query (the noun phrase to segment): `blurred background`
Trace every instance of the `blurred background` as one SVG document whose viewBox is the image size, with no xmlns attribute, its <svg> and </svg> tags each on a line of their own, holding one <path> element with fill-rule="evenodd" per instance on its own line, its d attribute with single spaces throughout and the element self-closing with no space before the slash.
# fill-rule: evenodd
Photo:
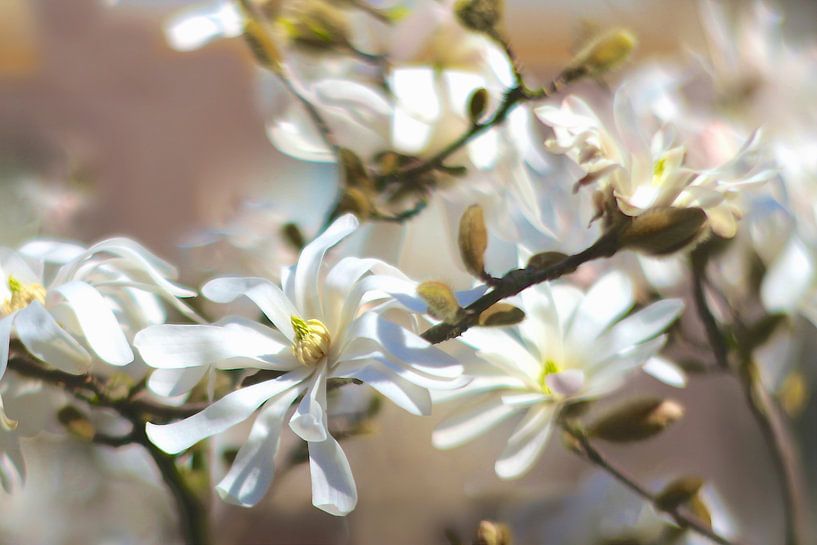
<svg viewBox="0 0 817 545">
<path fill-rule="evenodd" d="M 325 191 L 314 197 L 318 213 L 333 199 L 334 181 L 332 170 L 287 158 L 269 144 L 257 106 L 253 59 L 240 40 L 222 40 L 190 53 L 173 52 L 165 43 L 161 21 L 185 3 L 177 0 L 154 0 L 112 8 L 99 0 L 0 0 L 0 168 L 3 193 L 16 183 L 36 192 L 35 205 L 46 207 L 49 233 L 86 242 L 115 234 L 132 236 L 171 261 L 179 259 L 179 244 L 199 229 L 224 222 L 240 200 L 292 180 L 325 177 Z M 469 541 L 480 518 L 515 519 L 524 530 L 516 543 L 559 543 L 559 521 L 569 520 L 569 505 L 559 495 L 586 496 L 589 469 L 554 441 L 531 475 L 518 482 L 500 482 L 491 469 L 502 444 L 489 436 L 460 451 L 440 452 L 430 446 L 430 433 L 441 414 L 420 421 L 387 406 L 371 435 L 350 439 L 345 446 L 359 485 L 360 499 L 356 512 L 341 520 L 310 507 L 308 469 L 302 465 L 281 476 L 262 505 L 248 511 L 212 501 L 214 542 L 226 544 L 346 543 L 388 545 L 446 543 L 445 532 L 449 528 Z M 171 502 L 138 452 L 124 453 L 126 463 L 110 461 L 121 452 L 47 438 L 29 445 L 29 487 L 13 496 L 0 496 L 0 544 L 171 543 L 176 537 Z M 700 474 L 713 481 L 752 543 L 773 543 L 782 526 L 777 487 L 767 451 L 734 385 L 727 377 L 701 377 L 683 392 L 671 391 L 689 410 L 682 423 L 643 448 L 609 447 L 608 454 L 646 483 L 672 472 Z M 637 61 L 685 54 L 704 45 L 695 2 L 683 0 L 507 0 L 507 19 L 514 47 L 526 70 L 544 79 L 564 66 L 584 24 L 628 26 L 641 38 Z M 780 1 L 788 32 L 795 40 L 816 38 L 817 1 Z M 813 400 L 798 434 L 805 460 L 817 455 Z M 619 395 L 646 391 L 668 393 L 645 377 Z M 0 222 L 33 235 L 42 228 L 7 217 Z"/>
</svg>

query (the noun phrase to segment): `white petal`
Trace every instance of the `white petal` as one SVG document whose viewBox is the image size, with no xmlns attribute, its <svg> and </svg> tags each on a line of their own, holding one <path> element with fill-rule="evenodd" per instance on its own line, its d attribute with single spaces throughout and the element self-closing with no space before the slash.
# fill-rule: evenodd
<svg viewBox="0 0 817 545">
<path fill-rule="evenodd" d="M 314 506 L 332 515 L 341 516 L 348 514 L 355 508 L 357 501 L 357 492 L 351 468 L 345 455 L 339 444 L 333 437 L 329 436 L 324 442 L 308 442 L 312 487 L 312 498 Z"/>
<path fill-rule="evenodd" d="M 205 5 L 184 11 L 171 18 L 165 25 L 165 33 L 169 46 L 179 51 L 188 51 L 197 49 L 216 39 L 239 36 L 243 28 L 242 16 L 236 4 L 232 2 L 222 0 L 218 0 Z"/>
<path fill-rule="evenodd" d="M 596 282 L 583 298 L 576 311 L 570 326 L 568 336 L 573 343 L 590 343 L 596 338 L 617 319 L 632 307 L 634 303 L 632 282 L 621 272 L 615 271 L 606 275 Z"/>
<path fill-rule="evenodd" d="M 546 376 L 545 380 L 547 384 L 554 393 L 565 397 L 569 397 L 574 395 L 579 392 L 583 388 L 585 380 L 585 375 L 583 371 L 575 369 L 570 369 L 565 371 L 551 374 Z"/>
<path fill-rule="evenodd" d="M 761 291 L 761 295 L 764 306 L 771 311 L 791 311 L 797 308 L 804 299 L 809 290 L 815 285 L 815 267 L 813 259 L 808 249 L 798 237 L 792 237 L 777 259 L 773 262 L 763 280 Z"/>
<path fill-rule="evenodd" d="M 526 417 L 520 424 L 510 438 L 506 447 L 495 464 L 495 470 L 498 476 L 504 479 L 510 479 L 519 477 L 530 469 L 546 444 L 552 428 L 552 407 L 542 406 L 531 410 Z"/>
<path fill-rule="evenodd" d="M 91 362 L 91 358 L 87 351 L 71 336 L 59 326 L 54 319 L 39 302 L 34 301 L 27 307 L 16 314 L 14 324 L 17 334 L 21 341 L 34 356 L 68 373 L 80 374 L 86 371 Z"/>
<path fill-rule="evenodd" d="M 589 370 L 585 388 L 582 394 L 588 397 L 598 396 L 609 392 L 620 386 L 633 370 L 641 366 L 652 357 L 659 352 L 666 342 L 666 335 L 661 335 L 650 340 L 628 348 L 606 359 L 594 363 L 594 367 Z"/>
<path fill-rule="evenodd" d="M 320 269 L 324 256 L 328 250 L 354 231 L 359 226 L 359 221 L 352 214 L 346 214 L 336 220 L 319 236 L 305 247 L 302 251 L 295 270 L 294 283 L 295 306 L 303 312 L 307 319 L 323 315 L 320 303 L 320 288 L 319 279 Z"/>
<path fill-rule="evenodd" d="M 656 379 L 668 385 L 680 388 L 686 387 L 687 383 L 687 377 L 683 370 L 672 362 L 660 356 L 654 356 L 645 363 L 642 368 L 644 372 Z"/>
<path fill-rule="evenodd" d="M 503 404 L 500 397 L 495 395 L 485 399 L 481 399 L 469 405 L 460 408 L 444 420 L 440 424 L 434 431 L 432 435 L 432 442 L 435 447 L 441 449 L 448 449 L 456 447 L 472 440 L 511 416 L 518 410 L 514 407 Z"/>
<path fill-rule="evenodd" d="M 456 377 L 463 373 L 463 366 L 453 358 L 435 347 L 419 336 L 398 325 L 370 312 L 363 315 L 352 324 L 347 335 L 347 342 L 360 338 L 365 338 L 374 341 L 385 348 L 389 353 L 399 360 L 411 365 L 419 370 L 440 376 Z M 337 359 L 344 360 L 345 349 Z"/>
<path fill-rule="evenodd" d="M 532 354 L 518 341 L 512 337 L 509 333 L 498 328 L 473 328 L 466 331 L 461 338 L 469 345 L 478 350 L 478 356 L 497 366 L 513 377 L 537 378 L 541 370 L 541 365 L 536 356 Z M 533 319 L 527 316 L 526 321 Z"/>
<path fill-rule="evenodd" d="M 326 363 L 322 363 L 318 371 L 313 374 L 309 388 L 289 421 L 289 425 L 293 432 L 306 441 L 324 441 L 329 436 L 326 409 Z"/>
<path fill-rule="evenodd" d="M 185 450 L 203 439 L 219 433 L 247 419 L 260 406 L 267 400 L 292 388 L 296 388 L 309 374 L 308 370 L 300 369 L 277 378 L 259 383 L 233 392 L 220 399 L 199 413 L 180 421 L 165 425 L 156 425 L 149 422 L 146 426 L 146 432 L 151 441 L 162 450 L 170 454 L 174 454 Z"/>
<path fill-rule="evenodd" d="M 294 340 L 294 333 L 291 322 L 291 317 L 301 315 L 292 303 L 284 294 L 280 288 L 265 278 L 243 277 L 226 277 L 212 280 L 205 284 L 202 289 L 202 294 L 210 300 L 220 303 L 229 303 L 242 295 L 252 300 L 290 342 Z"/>
<path fill-rule="evenodd" d="M 263 356 L 273 356 L 283 351 L 286 357 L 281 359 L 280 370 L 291 370 L 292 362 L 289 352 L 288 345 L 282 335 L 270 329 L 267 334 L 242 325 L 233 323 L 222 325 L 161 325 L 151 326 L 137 333 L 134 339 L 134 345 L 148 365 L 159 368 L 180 368 L 214 364 L 232 358 L 259 358 Z M 274 357 L 268 359 L 274 361 Z"/>
<path fill-rule="evenodd" d="M 126 337 L 109 304 L 97 289 L 82 281 L 72 281 L 57 287 L 56 291 L 62 295 L 75 315 L 84 336 L 90 346 L 101 359 L 112 365 L 123 366 L 133 361 L 134 356 Z"/>
<path fill-rule="evenodd" d="M 259 413 L 252 427 L 249 437 L 240 449 L 229 471 L 215 488 L 221 498 L 229 503 L 249 507 L 256 505 L 266 493 L 273 479 L 275 468 L 274 459 L 279 446 L 284 415 L 298 394 L 298 390 L 293 390 L 269 402 Z"/>
<path fill-rule="evenodd" d="M 8 362 L 10 338 L 13 324 L 16 313 L 13 313 L 1 319 L 0 320 L 0 378 L 2 378 L 6 370 Z"/>
<path fill-rule="evenodd" d="M 208 372 L 208 367 L 204 366 L 198 367 L 191 367 L 168 369 L 155 369 L 150 375 L 148 379 L 147 385 L 150 390 L 158 395 L 166 397 L 173 397 L 181 395 L 191 391 Z"/>
<path fill-rule="evenodd" d="M 599 346 L 595 353 L 600 360 L 608 356 L 616 353 L 656 336 L 672 324 L 678 317 L 684 309 L 683 301 L 679 299 L 667 299 L 658 301 L 617 323 L 609 331 L 599 338 Z"/>
<path fill-rule="evenodd" d="M 372 387 L 400 407 L 412 414 L 420 416 L 429 415 L 431 411 L 431 399 L 427 389 L 419 387 L 402 378 L 384 366 L 369 365 L 345 376 L 358 379 Z"/>
</svg>

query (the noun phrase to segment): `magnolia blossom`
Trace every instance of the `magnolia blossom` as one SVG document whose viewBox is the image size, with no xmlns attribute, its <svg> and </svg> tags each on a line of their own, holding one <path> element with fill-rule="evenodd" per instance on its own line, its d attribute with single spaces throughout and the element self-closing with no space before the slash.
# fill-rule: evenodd
<svg viewBox="0 0 817 545">
<path fill-rule="evenodd" d="M 328 380 L 335 378 L 356 379 L 366 383 L 412 414 L 428 414 L 432 405 L 427 388 L 451 388 L 461 385 L 462 365 L 395 321 L 391 306 L 380 304 L 390 299 L 378 287 L 388 282 L 376 273 L 399 276 L 398 272 L 378 260 L 345 257 L 327 271 L 321 270 L 326 252 L 356 229 L 359 222 L 349 214 L 336 220 L 324 233 L 304 248 L 297 263 L 283 274 L 282 288 L 263 278 L 219 278 L 204 285 L 203 294 L 213 301 L 226 303 L 245 295 L 257 305 L 276 329 L 238 318 L 215 325 L 159 325 L 138 333 L 135 343 L 146 363 L 161 369 L 189 370 L 199 379 L 210 368 L 268 369 L 280 372 L 280 376 L 231 392 L 191 418 L 167 425 L 148 424 L 148 437 L 169 454 L 180 452 L 203 439 L 219 433 L 251 417 L 260 408 L 246 443 L 240 450 L 229 472 L 217 486 L 217 491 L 224 500 L 247 506 L 255 505 L 269 488 L 274 472 L 274 458 L 284 420 L 294 401 L 301 398 L 288 422 L 293 432 L 308 443 L 314 506 L 332 514 L 344 516 L 354 508 L 358 497 L 350 466 L 337 441 L 329 434 L 326 397 Z M 188 390 L 196 382 L 185 380 Z"/>
<path fill-rule="evenodd" d="M 526 313 L 526 319 L 513 329 L 473 328 L 465 332 L 462 340 L 478 350 L 477 354 L 486 363 L 469 365 L 467 372 L 475 378 L 459 391 L 442 393 L 440 400 L 468 398 L 473 401 L 464 404 L 443 421 L 433 434 L 433 445 L 444 449 L 456 447 L 473 439 L 512 416 L 523 415 L 494 468 L 501 478 L 515 478 L 527 471 L 534 463 L 550 437 L 553 418 L 565 402 L 599 396 L 617 388 L 634 369 L 643 368 L 670 384 L 683 385 L 683 377 L 668 363 L 657 355 L 667 339 L 662 333 L 681 313 L 684 304 L 678 299 L 662 300 L 622 319 L 634 304 L 632 283 L 623 275 L 614 271 L 599 279 L 587 293 L 565 283 L 541 284 L 522 292 L 520 306 Z"/>
<path fill-rule="evenodd" d="M 718 235 L 729 238 L 735 235 L 741 212 L 739 198 L 741 188 L 765 182 L 773 173 L 764 169 L 757 171 L 755 157 L 760 135 L 756 131 L 732 159 L 715 168 L 695 169 L 686 163 L 687 147 L 677 143 L 671 126 L 664 126 L 650 138 L 642 132 L 626 99 L 617 94 L 615 105 L 615 131 L 609 131 L 587 104 L 575 96 L 567 97 L 560 107 L 542 106 L 535 111 L 543 122 L 553 128 L 554 137 L 545 143 L 547 148 L 555 153 L 565 154 L 579 166 L 583 174 L 579 184 L 597 183 L 601 191 L 610 190 L 623 214 L 637 216 L 654 207 L 700 207 L 706 212 L 710 227 Z"/>
<path fill-rule="evenodd" d="M 32 355 L 59 369 L 71 373 L 81 373 L 87 371 L 95 358 L 113 366 L 124 366 L 135 359 L 126 333 L 164 320 L 164 312 L 155 295 L 162 296 L 190 317 L 195 317 L 177 298 L 196 295 L 168 279 L 176 276 L 175 270 L 135 242 L 124 238 L 104 240 L 86 249 L 70 244 L 43 240 L 27 243 L 19 252 L 0 247 L 0 372 L 6 368 L 10 338 L 15 335 Z M 47 274 L 46 264 L 60 264 L 53 276 Z"/>
</svg>

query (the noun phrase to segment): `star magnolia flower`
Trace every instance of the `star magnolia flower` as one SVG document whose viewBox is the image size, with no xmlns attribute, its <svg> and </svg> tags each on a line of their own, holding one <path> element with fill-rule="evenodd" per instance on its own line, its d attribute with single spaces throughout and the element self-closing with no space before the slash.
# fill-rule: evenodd
<svg viewBox="0 0 817 545">
<path fill-rule="evenodd" d="M 473 402 L 463 406 L 443 421 L 433 434 L 433 445 L 446 450 L 471 440 L 514 415 L 524 415 L 495 466 L 496 473 L 503 478 L 517 478 L 532 466 L 550 436 L 552 418 L 565 402 L 598 396 L 617 388 L 630 372 L 647 364 L 647 371 L 678 386 L 682 380 L 675 369 L 656 355 L 664 344 L 666 336 L 661 334 L 681 313 L 684 304 L 676 299 L 659 301 L 621 320 L 634 303 L 632 283 L 620 273 L 614 272 L 602 277 L 586 294 L 564 283 L 542 284 L 522 292 L 520 305 L 526 314 L 525 320 L 513 328 L 472 328 L 463 335 L 463 340 L 478 350 L 477 355 L 488 363 L 469 365 L 469 374 L 475 378 L 464 388 L 440 396 L 440 400 L 475 397 Z"/>
<path fill-rule="evenodd" d="M 188 315 L 194 317 L 176 298 L 193 296 L 195 293 L 180 287 L 166 278 L 175 276 L 175 270 L 130 239 L 116 238 L 100 242 L 86 250 L 74 245 L 48 241 L 35 241 L 26 245 L 18 252 L 0 247 L 0 377 L 6 369 L 10 339 L 14 333 L 31 354 L 55 367 L 70 373 L 81 373 L 87 371 L 93 360 L 92 354 L 105 363 L 121 367 L 133 361 L 134 356 L 123 328 L 132 329 L 163 319 L 162 309 L 157 307 L 154 293 L 163 296 Z M 49 282 L 45 280 L 44 261 L 63 263 Z"/>
<path fill-rule="evenodd" d="M 555 137 L 544 144 L 555 153 L 565 154 L 581 168 L 584 175 L 579 184 L 597 183 L 601 191 L 610 189 L 621 211 L 630 216 L 637 216 L 654 207 L 700 207 L 706 212 L 710 228 L 719 236 L 730 238 L 735 235 L 742 210 L 737 200 L 741 188 L 766 181 L 773 173 L 767 169 L 756 172 L 754 155 L 759 142 L 759 133 L 755 132 L 731 160 L 715 168 L 697 171 L 685 164 L 686 147 L 674 144 L 671 127 L 665 127 L 654 134 L 650 142 L 641 131 L 626 100 L 619 93 L 615 105 L 616 132 L 609 132 L 588 105 L 577 97 L 567 97 L 561 107 L 544 106 L 537 109 L 536 113 L 543 122 L 553 128 Z"/>
<path fill-rule="evenodd" d="M 284 419 L 294 401 L 302 397 L 288 423 L 292 431 L 308 443 L 314 506 L 334 515 L 346 515 L 356 506 L 357 494 L 350 466 L 338 442 L 328 433 L 326 385 L 330 378 L 351 378 L 363 381 L 412 414 L 429 414 L 431 403 L 428 389 L 462 386 L 461 365 L 407 329 L 386 318 L 390 305 L 377 305 L 389 296 L 372 290 L 382 283 L 372 272 L 399 274 L 386 264 L 372 259 L 344 258 L 323 275 L 321 268 L 325 253 L 357 228 L 358 222 L 351 214 L 339 218 L 320 236 L 304 248 L 297 264 L 284 274 L 283 289 L 262 278 L 222 278 L 211 281 L 201 290 L 208 299 L 225 303 L 244 295 L 257 304 L 276 329 L 243 320 L 213 325 L 164 325 L 148 328 L 137 335 L 135 343 L 146 363 L 159 368 L 197 368 L 200 378 L 207 368 L 255 368 L 282 371 L 281 376 L 232 392 L 190 418 L 167 425 L 147 425 L 147 434 L 156 445 L 170 454 L 180 452 L 205 438 L 219 433 L 249 418 L 260 408 L 249 436 L 229 471 L 217 487 L 218 494 L 227 501 L 246 506 L 256 505 L 269 487 L 274 473 L 274 460 Z"/>
</svg>

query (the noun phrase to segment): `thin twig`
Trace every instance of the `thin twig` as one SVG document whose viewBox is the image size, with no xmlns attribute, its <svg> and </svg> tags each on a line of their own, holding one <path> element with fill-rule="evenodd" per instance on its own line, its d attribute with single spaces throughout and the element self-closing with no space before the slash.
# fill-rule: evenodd
<svg viewBox="0 0 817 545">
<path fill-rule="evenodd" d="M 648 502 L 658 511 L 662 511 L 658 504 L 656 495 L 652 493 L 608 460 L 595 448 L 584 434 L 563 423 L 561 428 L 577 442 L 575 453 L 604 471 Z M 676 508 L 677 509 L 663 510 L 681 527 L 695 532 L 721 545 L 738 545 L 737 541 L 732 541 L 715 532 L 712 528 L 697 518 Z"/>
<path fill-rule="evenodd" d="M 746 328 L 736 317 L 734 326 L 739 336 L 736 351 L 740 361 L 736 369 L 728 364 L 729 349 L 721 331 L 706 301 L 704 287 L 707 283 L 706 270 L 707 257 L 703 251 L 692 255 L 692 277 L 695 302 L 698 314 L 705 326 L 708 339 L 719 366 L 728 371 L 738 380 L 750 411 L 760 430 L 769 448 L 773 464 L 781 490 L 786 534 L 785 541 L 786 545 L 795 545 L 799 544 L 797 518 L 799 510 L 795 484 L 796 478 L 794 452 L 784 431 L 772 421 L 773 403 L 770 397 L 758 380 L 753 361 Z"/>
<path fill-rule="evenodd" d="M 617 230 L 609 230 L 592 245 L 583 251 L 565 258 L 546 268 L 530 267 L 512 270 L 494 282 L 492 290 L 482 296 L 464 309 L 463 317 L 454 323 L 443 322 L 428 329 L 421 336 L 430 343 L 435 344 L 457 337 L 478 322 L 480 314 L 496 303 L 506 298 L 517 294 L 527 288 L 540 283 L 553 280 L 575 271 L 580 265 L 599 258 L 613 256 L 619 249 Z"/>
</svg>

